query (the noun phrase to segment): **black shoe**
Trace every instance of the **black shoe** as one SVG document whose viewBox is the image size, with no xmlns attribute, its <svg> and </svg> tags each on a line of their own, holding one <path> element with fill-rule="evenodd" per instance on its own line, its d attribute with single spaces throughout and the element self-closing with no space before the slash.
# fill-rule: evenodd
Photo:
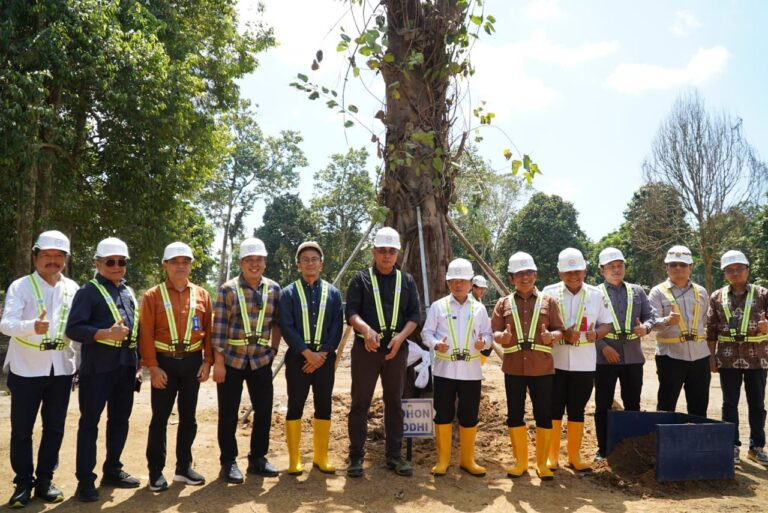
<svg viewBox="0 0 768 513">
<path fill-rule="evenodd" d="M 255 459 L 247 468 L 247 472 L 250 474 L 254 474 L 259 475 L 266 477 L 277 477 L 279 474 L 278 470 L 264 457 L 260 457 Z"/>
<path fill-rule="evenodd" d="M 155 492 L 159 492 L 167 490 L 169 485 L 164 476 L 160 473 L 155 474 L 151 473 L 149 477 L 149 481 L 148 486 L 151 491 Z"/>
<path fill-rule="evenodd" d="M 350 457 L 350 463 L 347 469 L 346 473 L 348 477 L 357 478 L 362 477 L 364 472 L 363 465 L 363 457 Z"/>
<path fill-rule="evenodd" d="M 64 500 L 63 492 L 57 488 L 55 486 L 51 481 L 38 481 L 35 486 L 35 496 L 51 503 L 58 503 Z"/>
<path fill-rule="evenodd" d="M 410 464 L 404 460 L 399 456 L 395 457 L 387 457 L 386 462 L 386 466 L 390 469 L 394 471 L 397 475 L 404 476 L 412 476 L 413 470 Z"/>
<path fill-rule="evenodd" d="M 245 481 L 242 473 L 236 464 L 236 463 L 222 465 L 220 470 L 219 477 L 223 480 L 228 483 L 235 484 L 241 484 Z"/>
<path fill-rule="evenodd" d="M 15 487 L 14 491 L 8 502 L 8 507 L 13 508 L 20 508 L 26 506 L 30 499 L 32 494 L 32 484 L 20 484 Z"/>
<path fill-rule="evenodd" d="M 101 486 L 109 486 L 119 488 L 138 488 L 141 481 L 122 470 L 117 474 L 106 474 L 102 477 Z"/>
<path fill-rule="evenodd" d="M 92 482 L 82 482 L 79 483 L 75 492 L 75 496 L 82 502 L 94 502 L 99 500 L 99 491 L 97 490 Z"/>
<path fill-rule="evenodd" d="M 190 466 L 185 469 L 177 468 L 174 476 L 172 481 L 178 482 L 182 482 L 186 484 L 196 486 L 205 484 L 205 479 L 202 475 L 197 472 Z"/>
</svg>

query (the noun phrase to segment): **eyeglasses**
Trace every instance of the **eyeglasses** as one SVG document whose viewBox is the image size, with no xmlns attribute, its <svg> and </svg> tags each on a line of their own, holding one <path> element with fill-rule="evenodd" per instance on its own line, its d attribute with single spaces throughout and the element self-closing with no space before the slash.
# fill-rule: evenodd
<svg viewBox="0 0 768 513">
<path fill-rule="evenodd" d="M 315 264 L 319 263 L 322 259 L 319 257 L 312 257 L 310 258 L 301 258 L 300 257 L 299 262 L 303 264 Z"/>
<path fill-rule="evenodd" d="M 690 265 L 683 262 L 671 262 L 667 264 L 667 265 L 672 268 L 679 267 L 687 267 Z"/>
<path fill-rule="evenodd" d="M 120 267 L 124 267 L 128 264 L 126 259 L 109 259 L 103 261 L 106 266 L 109 267 L 114 267 L 116 264 Z"/>
<path fill-rule="evenodd" d="M 514 277 L 518 277 L 518 278 L 531 276 L 535 274 L 536 272 L 537 271 L 529 270 L 522 270 L 524 271 L 519 271 L 513 274 Z"/>
<path fill-rule="evenodd" d="M 737 267 L 735 268 L 729 267 L 725 269 L 724 268 L 724 273 L 727 274 L 739 274 L 746 271 L 748 269 L 745 267 Z"/>
<path fill-rule="evenodd" d="M 375 250 L 378 254 L 387 255 L 396 255 L 399 251 L 395 248 L 375 248 Z"/>
</svg>

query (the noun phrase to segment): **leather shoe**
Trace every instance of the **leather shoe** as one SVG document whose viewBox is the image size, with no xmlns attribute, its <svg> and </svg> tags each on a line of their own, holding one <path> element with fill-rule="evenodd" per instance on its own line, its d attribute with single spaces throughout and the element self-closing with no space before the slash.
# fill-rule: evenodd
<svg viewBox="0 0 768 513">
<path fill-rule="evenodd" d="M 15 487 L 14 491 L 8 502 L 8 507 L 13 508 L 20 508 L 26 506 L 29 501 L 31 497 L 32 491 L 32 484 L 20 484 Z"/>
<path fill-rule="evenodd" d="M 387 457 L 386 462 L 386 466 L 390 469 L 394 471 L 397 475 L 404 476 L 412 476 L 413 471 L 411 465 L 399 456 L 395 457 Z"/>
<path fill-rule="evenodd" d="M 35 496 L 51 503 L 58 503 L 64 500 L 63 492 L 56 487 L 51 481 L 38 481 L 35 486 Z"/>
<path fill-rule="evenodd" d="M 250 474 L 254 474 L 263 476 L 268 477 L 277 477 L 279 474 L 278 470 L 264 457 L 259 457 L 261 458 L 256 458 L 253 462 L 248 465 L 247 472 Z"/>
<path fill-rule="evenodd" d="M 82 482 L 79 483 L 75 492 L 75 496 L 82 502 L 94 502 L 99 500 L 99 491 L 97 490 L 92 482 Z"/>
<path fill-rule="evenodd" d="M 223 480 L 228 483 L 235 484 L 241 484 L 245 481 L 242 473 L 235 463 L 228 464 L 222 465 L 220 470 L 219 477 Z"/>
<path fill-rule="evenodd" d="M 140 484 L 140 481 L 126 472 L 121 470 L 118 474 L 106 474 L 102 477 L 101 486 L 109 486 L 119 488 L 138 488 Z"/>
<path fill-rule="evenodd" d="M 362 477 L 364 472 L 363 467 L 363 457 L 351 457 L 349 466 L 347 468 L 347 473 L 346 471 L 348 477 L 357 478 Z"/>
</svg>

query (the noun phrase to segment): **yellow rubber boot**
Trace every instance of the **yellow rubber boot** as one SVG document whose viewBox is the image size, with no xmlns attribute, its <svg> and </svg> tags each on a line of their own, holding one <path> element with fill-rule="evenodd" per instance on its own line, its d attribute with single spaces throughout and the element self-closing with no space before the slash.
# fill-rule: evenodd
<svg viewBox="0 0 768 513">
<path fill-rule="evenodd" d="M 313 466 L 321 471 L 321 472 L 331 474 L 335 473 L 335 466 L 328 463 L 328 451 L 331 421 L 324 419 L 319 419 L 315 418 L 313 421 Z"/>
<path fill-rule="evenodd" d="M 288 474 L 293 475 L 301 475 L 303 471 L 303 467 L 301 463 L 300 454 L 301 422 L 301 418 L 294 420 L 286 420 L 285 425 L 286 437 L 289 456 L 289 463 Z"/>
<path fill-rule="evenodd" d="M 551 439 L 547 464 L 551 470 L 556 470 L 559 466 L 559 459 L 561 435 L 562 420 L 553 420 L 552 434 Z"/>
<path fill-rule="evenodd" d="M 508 428 L 510 439 L 513 447 L 513 451 L 516 461 L 515 465 L 506 469 L 507 476 L 513 478 L 519 477 L 526 473 L 528 468 L 528 451 L 527 430 L 526 426 L 520 426 L 518 427 L 512 427 Z"/>
<path fill-rule="evenodd" d="M 591 464 L 583 461 L 580 455 L 580 449 L 583 437 L 584 422 L 567 421 L 567 449 L 569 464 L 575 471 L 586 471 L 591 470 Z"/>
<path fill-rule="evenodd" d="M 477 426 L 469 428 L 459 426 L 460 444 L 460 455 L 461 459 L 460 468 L 465 471 L 474 476 L 480 477 L 485 476 L 486 470 L 484 467 L 477 465 L 474 459 L 476 435 L 477 435 Z"/>
<path fill-rule="evenodd" d="M 549 450 L 552 432 L 552 429 L 538 428 L 537 426 L 536 431 L 536 459 L 537 475 L 543 480 L 553 480 L 553 474 L 547 465 L 547 458 L 549 454 Z"/>
<path fill-rule="evenodd" d="M 435 441 L 437 456 L 436 465 L 433 467 L 431 472 L 436 476 L 440 476 L 445 475 L 450 464 L 452 448 L 452 424 L 435 424 L 435 433 L 436 431 Z"/>
</svg>

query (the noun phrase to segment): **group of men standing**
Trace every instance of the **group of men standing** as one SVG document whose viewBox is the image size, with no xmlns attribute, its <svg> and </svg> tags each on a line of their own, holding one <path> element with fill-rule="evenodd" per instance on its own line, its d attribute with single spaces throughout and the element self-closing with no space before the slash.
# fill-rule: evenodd
<svg viewBox="0 0 768 513">
<path fill-rule="evenodd" d="M 352 350 L 352 401 L 348 419 L 349 449 L 348 477 L 363 476 L 368 412 L 379 376 L 383 387 L 387 466 L 398 475 L 410 476 L 413 468 L 402 457 L 403 411 L 401 406 L 408 354 L 407 340 L 420 325 L 419 295 L 413 277 L 397 268 L 400 234 L 386 226 L 375 234 L 372 266 L 353 276 L 343 311 L 341 292 L 322 278 L 324 252 L 316 242 L 301 243 L 295 256 L 299 279 L 282 288 L 264 275 L 268 254 L 262 241 L 251 237 L 240 244 L 240 274 L 220 286 L 215 301 L 189 279 L 194 257 L 191 247 L 178 241 L 167 246 L 162 257 L 166 280 L 146 291 L 140 304 L 125 278 L 129 254 L 126 243 L 111 236 L 98 244 L 94 258 L 95 277 L 80 288 L 62 274 L 71 252 L 68 238 L 57 230 L 41 233 L 33 248 L 34 273 L 16 280 L 8 290 L 0 330 L 11 338 L 6 364 L 11 400 L 11 460 L 16 486 L 8 505 L 21 508 L 35 495 L 49 502 L 63 501 L 63 494 L 53 483 L 71 389 L 79 384 L 79 419 L 76 456 L 77 498 L 86 502 L 99 500 L 95 470 L 99 420 L 107 409 L 106 450 L 100 486 L 138 488 L 139 480 L 124 471 L 120 459 L 127 437 L 134 392 L 141 387 L 142 366 L 150 369 L 152 414 L 146 450 L 150 490 L 160 492 L 169 488 L 165 477 L 167 424 L 175 404 L 179 414 L 173 481 L 202 486 L 206 479 L 193 468 L 192 447 L 197 429 L 195 414 L 200 384 L 211 376 L 217 385 L 220 479 L 230 483 L 245 482 L 237 458 L 236 426 L 244 382 L 254 411 L 246 473 L 272 477 L 279 472 L 268 460 L 273 393 L 272 363 L 284 338 L 288 405 L 285 426 L 290 475 L 304 472 L 299 450 L 303 410 L 311 387 L 314 401 L 313 466 L 328 474 L 336 471 L 328 456 L 336 356 L 345 318 L 356 334 Z M 724 398 L 722 419 L 738 424 L 739 394 L 744 382 L 749 406 L 750 458 L 766 465 L 764 396 L 768 363 L 768 290 L 748 283 L 749 262 L 741 252 L 728 251 L 720 261 L 729 285 L 711 294 L 690 281 L 693 260 L 687 247 L 674 246 L 664 259 L 669 278 L 646 294 L 640 286 L 624 282 L 625 260 L 619 249 L 605 248 L 598 260 L 604 283 L 597 288 L 585 283 L 587 264 L 579 250 L 569 248 L 560 253 L 558 268 L 561 281 L 539 290 L 536 286 L 537 270 L 533 257 L 520 251 L 509 258 L 507 271 L 515 292 L 498 300 L 490 317 L 480 301 L 488 282 L 473 273 L 471 262 L 459 258 L 450 263 L 445 277 L 451 294 L 431 304 L 420 336 L 434 354 L 434 397 L 437 457 L 432 473 L 443 476 L 450 466 L 454 417 L 459 417 L 460 469 L 479 477 L 487 471 L 474 461 L 484 357 L 496 341 L 502 348 L 507 407 L 507 426 L 517 464 L 507 469 L 509 477 L 521 477 L 528 470 L 528 436 L 524 420 L 526 391 L 531 397 L 536 425 L 536 473 L 548 481 L 558 467 L 563 417 L 567 414 L 567 463 L 578 472 L 591 466 L 581 458 L 585 406 L 595 388 L 598 458 L 605 456 L 606 420 L 619 381 L 625 410 L 639 410 L 644 358 L 639 339 L 653 330 L 657 333 L 658 410 L 673 411 L 684 388 L 689 413 L 706 417 L 711 372 L 719 373 Z M 44 424 L 36 467 L 33 463 L 32 431 L 39 410 Z M 734 457 L 738 463 L 740 441 L 736 430 Z"/>
</svg>

